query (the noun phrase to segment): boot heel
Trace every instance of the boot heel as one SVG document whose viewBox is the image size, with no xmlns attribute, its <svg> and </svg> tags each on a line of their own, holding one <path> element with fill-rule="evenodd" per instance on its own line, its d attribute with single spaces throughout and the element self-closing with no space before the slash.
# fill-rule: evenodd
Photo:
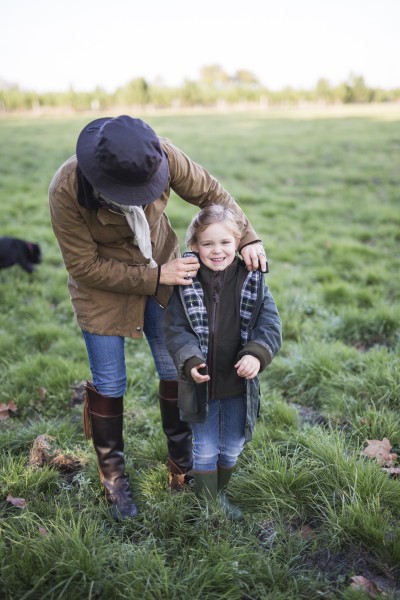
<svg viewBox="0 0 400 600">
<path fill-rule="evenodd" d="M 192 468 L 192 433 L 190 423 L 182 422 L 179 415 L 178 400 L 178 382 L 175 380 L 160 380 L 159 385 L 159 400 L 162 428 L 167 439 L 168 453 L 168 459 L 167 463 L 169 474 L 169 486 L 172 491 L 180 491 L 185 489 L 189 473 Z"/>
</svg>

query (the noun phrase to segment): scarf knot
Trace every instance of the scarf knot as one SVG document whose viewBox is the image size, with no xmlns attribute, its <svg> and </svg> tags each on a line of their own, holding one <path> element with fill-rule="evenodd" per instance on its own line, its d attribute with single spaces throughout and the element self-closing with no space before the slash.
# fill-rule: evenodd
<svg viewBox="0 0 400 600">
<path fill-rule="evenodd" d="M 152 251 L 150 231 L 148 223 L 142 207 L 140 206 L 127 206 L 112 202 L 113 201 L 107 201 L 108 203 L 117 207 L 123 212 L 132 231 L 139 248 L 144 257 L 149 260 L 149 266 L 154 268 L 158 266 L 152 255 Z"/>
</svg>

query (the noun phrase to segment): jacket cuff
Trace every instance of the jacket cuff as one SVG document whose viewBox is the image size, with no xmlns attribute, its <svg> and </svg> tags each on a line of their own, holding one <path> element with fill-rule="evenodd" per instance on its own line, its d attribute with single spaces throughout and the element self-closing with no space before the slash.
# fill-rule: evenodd
<svg viewBox="0 0 400 600">
<path fill-rule="evenodd" d="M 251 245 L 257 243 L 263 244 L 262 240 L 258 239 L 251 241 L 245 243 L 238 248 L 239 254 L 243 248 L 249 245 Z"/>
<path fill-rule="evenodd" d="M 238 354 L 239 359 L 248 354 L 254 356 L 259 359 L 260 363 L 260 372 L 264 370 L 271 362 L 272 358 L 271 354 L 267 351 L 268 350 L 256 342 L 249 342 L 242 348 Z"/>
<path fill-rule="evenodd" d="M 191 375 L 191 369 L 196 366 L 204 363 L 204 359 L 199 358 L 199 357 L 194 356 L 190 358 L 185 362 L 183 369 L 185 375 L 188 380 L 193 381 L 193 379 Z"/>
<path fill-rule="evenodd" d="M 156 288 L 154 294 L 156 297 L 157 295 L 160 281 L 161 269 L 161 265 L 158 265 L 157 268 L 157 275 Z"/>
</svg>

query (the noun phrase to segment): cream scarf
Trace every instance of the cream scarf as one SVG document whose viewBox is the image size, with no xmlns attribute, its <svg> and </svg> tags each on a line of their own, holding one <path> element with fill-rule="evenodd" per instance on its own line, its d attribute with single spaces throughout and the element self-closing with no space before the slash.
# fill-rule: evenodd
<svg viewBox="0 0 400 600">
<path fill-rule="evenodd" d="M 136 242 L 141 252 L 146 259 L 149 259 L 149 266 L 154 268 L 158 266 L 152 256 L 152 250 L 150 232 L 149 226 L 142 207 L 140 206 L 127 206 L 107 200 L 107 203 L 119 209 L 124 214 L 131 229 L 134 234 Z"/>
</svg>

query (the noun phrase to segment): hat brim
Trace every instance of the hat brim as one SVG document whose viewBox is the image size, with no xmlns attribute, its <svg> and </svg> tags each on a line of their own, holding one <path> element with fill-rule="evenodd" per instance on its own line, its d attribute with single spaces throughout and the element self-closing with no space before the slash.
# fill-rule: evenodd
<svg viewBox="0 0 400 600">
<path fill-rule="evenodd" d="M 85 177 L 93 187 L 95 191 L 108 200 L 121 204 L 139 206 L 137 205 L 149 204 L 161 196 L 166 187 L 169 175 L 168 160 L 166 154 L 162 152 L 162 161 L 157 171 L 150 180 L 143 184 L 129 185 L 115 179 L 101 171 L 96 164 L 94 139 L 102 125 L 109 121 L 110 117 L 95 120 L 89 123 L 81 132 L 77 141 L 76 153 L 78 165 Z"/>
</svg>

